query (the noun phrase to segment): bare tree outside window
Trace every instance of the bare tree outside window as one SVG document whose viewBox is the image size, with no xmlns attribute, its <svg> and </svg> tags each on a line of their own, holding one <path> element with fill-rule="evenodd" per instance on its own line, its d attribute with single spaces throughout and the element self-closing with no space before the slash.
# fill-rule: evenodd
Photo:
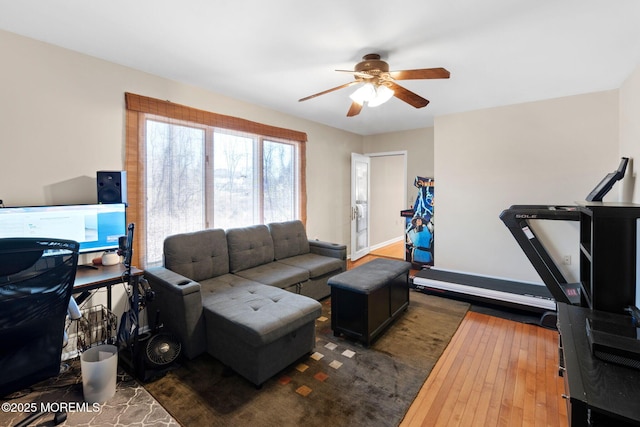
<svg viewBox="0 0 640 427">
<path fill-rule="evenodd" d="M 146 180 L 147 212 L 146 216 L 147 250 L 147 259 L 157 261 L 162 259 L 162 246 L 165 237 L 172 234 L 203 229 L 205 222 L 204 171 L 204 153 L 205 133 L 202 129 L 148 120 L 146 130 L 147 139 Z"/>
<path fill-rule="evenodd" d="M 295 171 L 297 170 L 295 163 L 295 145 L 269 141 L 265 140 L 263 144 L 263 153 L 264 207 L 264 223 L 285 221 L 296 217 L 296 196 L 297 192 L 293 191 L 296 187 Z"/>
<path fill-rule="evenodd" d="M 230 228 L 255 224 L 257 219 L 255 198 L 257 185 L 254 164 L 255 160 L 254 149 L 255 141 L 251 138 L 217 132 L 214 135 L 214 158 L 213 163 L 214 173 L 213 184 L 214 192 L 213 196 L 214 228 Z"/>
</svg>

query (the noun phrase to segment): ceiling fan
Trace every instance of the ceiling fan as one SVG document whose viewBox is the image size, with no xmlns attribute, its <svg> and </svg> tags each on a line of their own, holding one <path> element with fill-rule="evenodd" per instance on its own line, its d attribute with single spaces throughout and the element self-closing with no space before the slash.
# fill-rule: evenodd
<svg viewBox="0 0 640 427">
<path fill-rule="evenodd" d="M 394 71 L 389 71 L 389 64 L 381 59 L 379 54 L 368 54 L 363 56 L 363 60 L 355 65 L 354 70 L 336 70 L 336 71 L 354 74 L 354 81 L 311 95 L 300 99 L 299 102 L 304 101 L 344 88 L 363 83 L 363 85 L 350 96 L 352 103 L 347 113 L 348 118 L 360 113 L 365 103 L 371 107 L 382 104 L 394 96 L 416 108 L 425 107 L 430 101 L 397 84 L 395 80 L 440 79 L 450 78 L 450 72 L 443 68 L 434 68 Z"/>
</svg>

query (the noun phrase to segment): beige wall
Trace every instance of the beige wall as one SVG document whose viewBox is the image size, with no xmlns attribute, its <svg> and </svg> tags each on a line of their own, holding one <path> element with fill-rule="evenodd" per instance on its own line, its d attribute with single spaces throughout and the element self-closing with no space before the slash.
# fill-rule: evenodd
<svg viewBox="0 0 640 427">
<path fill-rule="evenodd" d="M 637 183 L 637 172 L 640 168 L 640 66 L 638 66 L 634 72 L 629 76 L 623 84 L 620 90 L 620 157 L 630 157 L 631 160 L 626 174 L 622 184 L 621 199 L 625 201 L 632 201 L 636 203 L 640 203 L 640 184 Z"/>
<path fill-rule="evenodd" d="M 376 156 L 371 156 L 370 168 L 371 172 L 370 181 L 371 189 L 370 212 L 370 245 L 372 249 L 384 246 L 403 238 L 404 234 L 404 220 L 400 215 L 400 211 L 405 209 L 405 157 L 402 153 Z"/>
<path fill-rule="evenodd" d="M 619 163 L 618 130 L 618 91 L 609 91 L 438 117 L 435 123 L 435 173 L 437 181 L 435 251 L 435 265 L 439 268 L 540 283 L 540 279 L 499 217 L 500 211 L 514 204 L 570 205 L 585 197 L 604 175 L 614 169 Z M 567 230 L 553 231 L 553 241 L 561 245 L 559 252 L 568 252 L 577 261 L 577 228 L 569 226 Z"/>
<path fill-rule="evenodd" d="M 416 176 L 434 177 L 434 128 L 430 127 L 421 129 L 368 136 L 364 137 L 364 152 L 371 153 L 402 151 L 407 151 L 407 204 L 406 208 L 413 204 L 417 195 L 417 189 L 412 185 Z"/>
</svg>

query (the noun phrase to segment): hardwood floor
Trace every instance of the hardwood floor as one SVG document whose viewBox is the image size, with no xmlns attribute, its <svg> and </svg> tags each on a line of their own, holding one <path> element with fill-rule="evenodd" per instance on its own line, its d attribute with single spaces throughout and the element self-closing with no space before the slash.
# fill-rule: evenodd
<svg viewBox="0 0 640 427">
<path fill-rule="evenodd" d="M 405 241 L 401 239 L 401 241 L 379 248 L 371 252 L 371 255 L 383 257 L 390 258 L 404 259 L 405 255 Z"/>
<path fill-rule="evenodd" d="M 564 427 L 568 426 L 566 405 L 562 396 L 564 389 L 562 378 L 558 374 L 558 332 L 553 330 L 469 311 L 452 340 L 430 374 L 399 427 L 452 426 L 474 427 L 503 426 L 553 426 Z M 379 250 L 351 264 L 349 268 L 365 263 L 378 256 L 390 256 L 385 250 Z M 391 256 L 404 259 L 404 251 L 398 256 Z"/>
<path fill-rule="evenodd" d="M 436 365 L 401 423 L 400 427 L 432 426 L 567 426 L 566 404 L 561 396 L 563 392 L 562 378 L 558 376 L 558 337 L 556 331 L 473 312 L 468 312 L 455 335 Z"/>
</svg>

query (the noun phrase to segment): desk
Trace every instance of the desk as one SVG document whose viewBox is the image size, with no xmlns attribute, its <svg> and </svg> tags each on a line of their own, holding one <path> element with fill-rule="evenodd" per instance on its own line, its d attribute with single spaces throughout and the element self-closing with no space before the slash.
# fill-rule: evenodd
<svg viewBox="0 0 640 427">
<path fill-rule="evenodd" d="M 100 288 L 107 287 L 107 307 L 111 312 L 112 302 L 111 286 L 129 281 L 125 275 L 126 269 L 123 263 L 111 266 L 79 266 L 77 270 L 74 285 L 74 293 L 81 292 L 86 292 Z M 138 285 L 140 279 L 145 271 L 132 267 L 130 275 L 132 290 L 132 298 L 131 305 L 135 310 L 135 328 L 133 332 L 133 341 L 129 344 L 129 352 L 123 351 L 120 352 L 120 359 L 128 368 L 132 374 L 139 378 L 143 378 L 144 372 L 144 368 L 142 359 L 139 355 L 138 336 L 139 327 L 138 322 L 138 314 L 139 292 Z"/>
<path fill-rule="evenodd" d="M 74 293 L 93 290 L 104 287 L 107 287 L 107 308 L 111 311 L 112 301 L 111 286 L 128 281 L 125 276 L 126 269 L 123 263 L 111 266 L 80 266 L 78 267 L 74 284 Z M 144 272 L 132 266 L 131 271 L 131 278 L 135 286 Z"/>
</svg>

